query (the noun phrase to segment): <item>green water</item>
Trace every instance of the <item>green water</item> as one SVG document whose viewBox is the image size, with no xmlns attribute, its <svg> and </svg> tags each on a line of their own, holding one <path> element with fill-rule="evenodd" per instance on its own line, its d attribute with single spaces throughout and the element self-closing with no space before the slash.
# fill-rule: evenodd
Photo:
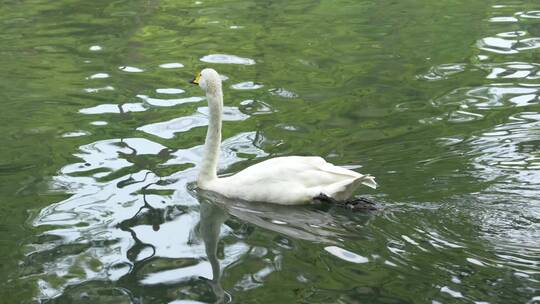
<svg viewBox="0 0 540 304">
<path fill-rule="evenodd" d="M 531 0 L 491 1 L 438 0 L 326 1 L 156 1 L 9 0 L 0 2 L 0 231 L 0 303 L 297 303 L 540 303 L 540 3 Z M 229 201 L 192 189 L 206 130 L 206 105 L 200 89 L 187 83 L 203 67 L 213 67 L 226 76 L 224 138 L 220 170 L 229 174 L 268 157 L 287 155 L 321 155 L 329 161 L 377 176 L 379 190 L 362 189 L 359 193 L 385 205 L 382 211 L 364 214 L 330 206 L 282 207 Z"/>
</svg>

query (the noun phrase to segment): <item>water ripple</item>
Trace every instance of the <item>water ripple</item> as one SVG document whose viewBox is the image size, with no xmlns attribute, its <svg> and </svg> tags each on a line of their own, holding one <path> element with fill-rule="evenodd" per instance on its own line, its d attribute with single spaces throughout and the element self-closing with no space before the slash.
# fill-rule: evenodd
<svg viewBox="0 0 540 304">
<path fill-rule="evenodd" d="M 523 31 L 509 31 L 511 32 L 506 32 L 498 33 L 497 36 L 505 38 L 514 38 L 523 36 L 527 35 L 527 32 Z"/>
<path fill-rule="evenodd" d="M 260 148 L 264 139 L 261 135 L 255 132 L 247 132 L 245 133 L 240 133 L 230 138 L 226 139 L 222 142 L 222 150 L 220 156 L 219 168 L 224 169 L 232 165 L 240 160 L 239 153 L 245 156 L 263 157 L 269 155 Z M 180 149 L 170 155 L 174 157 L 163 163 L 165 165 L 170 165 L 190 163 L 196 165 L 201 162 L 203 153 L 203 146 L 201 145 L 186 149 Z"/>
<path fill-rule="evenodd" d="M 533 19 L 540 19 L 540 11 L 536 10 L 538 11 L 529 11 L 522 13 L 517 14 L 520 18 Z"/>
<path fill-rule="evenodd" d="M 506 63 L 490 64 L 482 65 L 481 67 L 488 70 L 489 72 L 487 79 L 527 79 L 534 80 L 540 78 L 540 64 L 533 63 L 519 62 L 504 62 Z"/>
<path fill-rule="evenodd" d="M 518 22 L 518 19 L 514 17 L 510 16 L 501 16 L 497 17 L 493 17 L 488 20 L 491 22 L 497 23 L 502 22 Z"/>
<path fill-rule="evenodd" d="M 100 126 L 104 126 L 108 124 L 108 122 L 106 121 L 94 121 L 90 123 L 91 125 Z"/>
<path fill-rule="evenodd" d="M 396 9 L 376 5 L 365 12 L 385 15 L 388 27 L 354 22 L 352 4 L 320 7 L 318 3 L 275 6 L 248 6 L 253 18 L 238 18 L 248 3 L 191 3 L 150 14 L 156 7 L 151 2 L 139 7 L 118 2 L 105 7 L 106 17 L 115 16 L 110 26 L 118 35 L 85 40 L 75 62 L 84 63 L 79 75 L 73 78 L 73 62 L 47 67 L 72 50 L 48 41 L 35 41 L 16 50 L 27 57 L 48 59 L 28 62 L 34 72 L 43 69 L 28 85 L 51 85 L 39 82 L 54 68 L 66 73 L 54 74 L 75 87 L 69 112 L 51 118 L 75 116 L 74 123 L 52 132 L 64 154 L 68 145 L 85 142 L 72 157 L 53 154 L 55 176 L 46 180 L 50 190 L 37 201 L 59 199 L 31 217 L 35 236 L 28 241 L 21 277 L 37 291 L 37 301 L 70 302 L 251 303 L 278 289 L 281 302 L 382 302 L 483 303 L 536 301 L 540 279 L 539 250 L 540 131 L 538 108 L 540 101 L 539 66 L 534 57 L 539 45 L 538 11 L 516 2 L 492 6 L 495 14 L 469 13 L 457 16 L 452 8 L 438 18 L 444 26 L 430 23 L 429 36 L 418 32 L 422 26 L 396 23 L 392 12 L 407 4 L 395 3 Z M 233 49 L 248 55 L 270 48 L 253 59 L 216 53 L 199 59 L 207 63 L 247 65 L 225 67 L 235 83 L 245 78 L 260 81 L 228 84 L 231 100 L 241 101 L 238 107 L 226 107 L 225 120 L 245 122 L 226 123 L 219 170 L 228 175 L 269 156 L 300 152 L 323 154 L 336 158 L 350 152 L 355 163 L 357 156 L 388 165 L 389 152 L 392 168 L 378 169 L 385 186 L 373 197 L 386 205 L 382 211 L 363 215 L 327 205 L 287 207 L 230 200 L 196 189 L 194 182 L 203 152 L 204 128 L 208 122 L 208 107 L 198 107 L 205 97 L 184 95 L 167 69 L 181 69 L 180 56 L 196 66 L 200 51 L 215 49 L 219 42 L 209 37 L 189 37 L 183 32 L 201 33 L 210 25 Z M 41 33 L 64 38 L 72 32 L 97 28 L 93 24 L 69 22 L 40 28 Z M 404 63 L 403 58 L 426 57 L 453 60 L 468 55 L 471 61 L 434 63 L 415 83 L 415 62 Z M 308 19 L 313 10 L 317 15 L 313 20 L 338 20 L 331 35 L 311 34 Z M 378 118 L 413 129 L 397 141 L 381 141 L 382 136 L 395 136 Z M 369 129 L 380 128 L 380 135 L 366 145 L 354 143 Z M 154 68 L 128 67 L 109 74 L 104 72 L 118 69 L 118 58 Z M 368 33 L 354 46 L 339 42 L 354 32 Z M 31 17 L 8 19 L 10 31 L 35 20 Z M 463 25 L 480 18 L 469 31 L 444 23 L 459 17 Z M 284 30 L 274 26 L 268 40 L 259 26 L 272 25 L 277 17 Z M 467 31 L 467 38 L 444 40 L 447 31 Z M 471 49 L 447 49 L 456 42 L 478 41 Z M 286 42 L 290 35 L 306 38 L 310 46 Z M 394 39 L 394 27 L 403 25 L 407 39 Z M 44 16 L 48 21 L 59 8 L 48 3 Z M 421 117 L 437 126 L 410 126 Z M 304 145 L 312 138 L 324 139 L 318 147 Z M 92 136 L 69 139 L 64 137 L 86 134 L 85 126 L 92 130 Z M 341 86 L 358 82 L 363 88 L 342 90 Z M 293 103 L 278 102 L 299 97 L 296 90 L 307 98 Z M 286 76 L 278 71 L 296 70 L 303 76 Z M 178 49 L 178 37 L 194 49 Z M 241 19 L 245 29 L 231 31 Z M 8 59 L 12 57 L 10 42 L 6 44 Z M 169 58 L 156 58 L 156 49 Z M 319 82 L 329 86 L 330 90 L 320 90 Z M 190 18 L 176 18 L 188 10 Z M 485 34 L 476 35 L 487 27 L 494 27 Z M 91 120 L 105 117 L 112 123 Z M 115 115 L 130 112 L 145 112 L 134 115 Z M 241 74 L 244 69 L 250 70 L 249 78 Z M 419 48 L 426 43 L 440 47 Z M 20 139 L 17 129 L 10 136 Z"/>
<path fill-rule="evenodd" d="M 200 107 L 195 114 L 188 116 L 176 118 L 168 121 L 149 124 L 136 129 L 165 139 L 170 139 L 174 138 L 175 134 L 188 131 L 196 127 L 204 126 L 208 124 L 208 107 Z M 223 107 L 223 121 L 237 121 L 246 119 L 250 116 L 241 113 L 237 107 Z"/>
<path fill-rule="evenodd" d="M 350 251 L 344 249 L 337 246 L 329 246 L 324 248 L 326 251 L 335 256 L 343 260 L 353 263 L 360 264 L 369 262 L 369 259 L 366 258 Z"/>
<path fill-rule="evenodd" d="M 200 102 L 201 101 L 205 100 L 205 98 L 196 96 L 190 97 L 170 99 L 168 99 L 152 98 L 146 95 L 137 95 L 137 97 L 143 100 L 145 104 L 156 107 L 171 107 L 183 104 Z"/>
<path fill-rule="evenodd" d="M 115 90 L 114 87 L 110 86 L 104 86 L 106 87 L 90 88 L 85 88 L 84 91 L 88 93 L 97 93 L 103 91 L 113 91 Z"/>
<path fill-rule="evenodd" d="M 239 106 L 240 111 L 249 115 L 268 114 L 274 112 L 273 108 L 268 104 L 264 102 L 256 100 L 254 100 L 248 99 L 250 100 L 245 100 L 240 103 L 240 108 Z"/>
<path fill-rule="evenodd" d="M 287 90 L 283 88 L 274 88 L 267 90 L 271 93 L 270 94 L 278 96 L 285 98 L 295 98 L 299 96 L 295 93 L 291 91 Z"/>
<path fill-rule="evenodd" d="M 472 88 L 458 88 L 447 94 L 432 101 L 435 106 L 446 106 L 453 105 L 464 106 L 464 108 L 472 107 L 483 110 L 505 107 L 516 107 L 527 106 L 538 103 L 538 97 L 540 94 L 540 87 L 529 85 L 494 84 L 494 85 L 476 87 Z"/>
<path fill-rule="evenodd" d="M 173 63 L 169 63 L 161 64 L 158 66 L 165 69 L 171 69 L 182 68 L 185 66 L 181 63 L 171 62 Z"/>
<path fill-rule="evenodd" d="M 97 73 L 92 75 L 91 76 L 87 78 L 90 79 L 102 79 L 109 78 L 110 76 L 109 74 L 105 73 Z"/>
<path fill-rule="evenodd" d="M 80 131 L 75 131 L 63 133 L 62 136 L 63 137 L 65 138 L 74 137 L 86 136 L 91 134 L 90 132 L 82 130 L 78 130 Z"/>
<path fill-rule="evenodd" d="M 154 90 L 157 92 L 155 93 L 164 94 L 181 94 L 185 92 L 184 90 L 176 88 L 161 88 Z M 142 95 L 138 95 L 138 97 L 140 96 Z"/>
<path fill-rule="evenodd" d="M 83 114 L 97 114 L 116 113 L 141 112 L 148 110 L 142 103 L 126 103 L 124 104 L 103 104 L 93 107 L 80 109 L 79 112 Z"/>
<path fill-rule="evenodd" d="M 420 247 L 430 251 L 444 249 L 451 252 L 458 250 L 464 253 L 460 261 L 449 264 L 439 263 L 439 271 L 447 272 L 452 280 L 437 285 L 443 298 L 451 302 L 453 298 L 479 303 L 486 299 L 472 297 L 474 292 L 466 287 L 479 271 L 508 269 L 507 277 L 490 281 L 491 287 L 520 286 L 517 296 L 529 295 L 538 290 L 534 285 L 540 282 L 539 244 L 540 210 L 539 192 L 540 186 L 540 157 L 538 153 L 540 141 L 540 115 L 537 110 L 540 103 L 540 88 L 536 82 L 540 77 L 540 65 L 529 56 L 540 47 L 537 28 L 532 19 L 537 19 L 538 11 L 516 12 L 514 5 L 496 5 L 497 14 L 488 20 L 498 34 L 478 39 L 476 46 L 481 53 L 470 63 L 452 63 L 435 65 L 426 73 L 419 75 L 418 79 L 443 81 L 450 79 L 464 82 L 477 71 L 485 71 L 485 84 L 459 87 L 432 100 L 432 105 L 444 113 L 421 120 L 422 123 L 443 125 L 447 134 L 439 138 L 440 142 L 461 158 L 467 159 L 471 168 L 469 171 L 482 186 L 478 192 L 455 198 L 450 213 L 455 215 L 462 209 L 476 225 L 481 239 L 489 243 L 490 252 L 480 255 L 475 252 L 479 242 L 473 243 L 450 231 L 434 231 L 428 228 L 418 227 L 416 236 L 407 235 L 400 240 L 398 235 L 387 233 L 389 241 L 388 249 L 393 257 L 387 259 L 389 265 L 404 267 L 414 262 L 411 246 L 415 247 L 417 254 L 423 251 Z M 448 125 L 454 122 L 473 122 L 480 127 L 475 133 L 465 132 L 463 127 Z M 432 248 L 423 243 L 426 239 Z M 452 227 L 449 222 L 444 227 Z M 510 109 L 506 113 L 501 109 Z M 464 263 L 467 267 L 458 267 Z M 493 54 L 487 57 L 486 52 Z"/>
<path fill-rule="evenodd" d="M 478 41 L 477 44 L 478 48 L 486 51 L 501 54 L 516 54 L 522 51 L 540 48 L 540 37 L 535 37 L 517 40 L 518 39 L 507 39 L 495 37 L 487 37 Z"/>
<path fill-rule="evenodd" d="M 234 84 L 230 87 L 237 90 L 255 90 L 263 87 L 263 85 L 261 84 L 255 83 L 251 81 L 246 81 L 248 82 L 243 82 L 235 84 Z"/>
<path fill-rule="evenodd" d="M 253 65 L 256 63 L 255 60 L 248 58 L 241 57 L 233 55 L 223 54 L 210 54 L 212 55 L 207 55 L 201 58 L 200 60 L 204 62 L 211 63 L 230 64 L 249 65 Z"/>
<path fill-rule="evenodd" d="M 419 76 L 419 78 L 424 80 L 433 81 L 446 79 L 450 76 L 462 72 L 466 69 L 466 64 L 456 63 L 454 64 L 444 64 L 432 67 L 428 72 Z"/>
<path fill-rule="evenodd" d="M 129 66 L 122 66 L 117 69 L 124 71 L 124 72 L 133 73 L 139 73 L 144 72 L 144 70 L 140 68 Z"/>
<path fill-rule="evenodd" d="M 64 166 L 52 182 L 51 189 L 74 194 L 69 198 L 44 208 L 34 220 L 34 225 L 50 227 L 43 235 L 44 242 L 38 241 L 30 245 L 32 249 L 26 262 L 27 272 L 39 277 L 38 283 L 42 297 L 52 298 L 65 292 L 66 287 L 96 280 L 117 280 L 130 272 L 143 285 L 183 282 L 200 276 L 211 277 L 215 274 L 213 261 L 208 262 L 204 243 L 197 241 L 199 216 L 197 212 L 189 212 L 186 206 L 197 206 L 197 202 L 187 191 L 189 183 L 194 180 L 196 171 L 191 167 L 161 178 L 147 169 L 141 168 L 138 159 L 160 158 L 161 166 L 168 167 L 189 163 L 196 166 L 200 161 L 202 145 L 170 153 L 167 147 L 143 138 L 126 138 L 100 141 L 80 147 L 80 152 L 74 155 L 82 161 Z M 267 155 L 253 145 L 263 138 L 255 133 L 244 133 L 225 140 L 222 147 L 223 166 L 228 166 L 241 160 L 243 155 Z M 220 264 L 224 266 L 231 264 L 250 249 L 245 245 L 239 243 L 225 248 L 225 258 Z M 245 205 L 236 205 L 230 210 L 237 215 L 264 224 L 265 220 L 259 217 L 260 212 L 242 211 Z M 264 217 L 283 218 L 282 213 L 272 216 L 267 210 Z M 56 277 L 54 285 L 49 283 L 52 276 Z"/>
</svg>

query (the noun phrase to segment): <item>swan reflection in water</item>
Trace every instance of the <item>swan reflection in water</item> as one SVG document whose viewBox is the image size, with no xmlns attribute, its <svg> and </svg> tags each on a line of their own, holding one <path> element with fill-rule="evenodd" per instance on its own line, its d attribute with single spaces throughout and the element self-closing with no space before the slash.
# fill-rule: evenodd
<svg viewBox="0 0 540 304">
<path fill-rule="evenodd" d="M 227 221 L 231 216 L 245 223 L 252 224 L 265 229 L 282 234 L 290 238 L 331 245 L 338 244 L 346 231 L 337 224 L 339 222 L 335 214 L 321 209 L 327 207 L 334 208 L 330 206 L 286 206 L 271 204 L 247 202 L 229 199 L 214 192 L 197 189 L 195 194 L 200 204 L 200 222 L 194 227 L 193 236 L 201 239 L 204 243 L 206 254 L 212 269 L 212 279 L 207 278 L 217 298 L 217 303 L 227 303 L 232 299 L 222 287 L 220 282 L 221 272 L 220 262 L 218 256 L 218 247 L 222 225 L 226 225 Z"/>
</svg>

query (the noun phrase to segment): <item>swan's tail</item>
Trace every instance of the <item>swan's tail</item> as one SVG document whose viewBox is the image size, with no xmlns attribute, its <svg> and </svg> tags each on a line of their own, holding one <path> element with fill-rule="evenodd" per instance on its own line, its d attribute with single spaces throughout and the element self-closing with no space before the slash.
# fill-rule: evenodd
<svg viewBox="0 0 540 304">
<path fill-rule="evenodd" d="M 375 180 L 375 177 L 368 175 L 366 175 L 362 177 L 361 182 L 362 184 L 371 188 L 376 189 L 378 185 Z"/>
</svg>

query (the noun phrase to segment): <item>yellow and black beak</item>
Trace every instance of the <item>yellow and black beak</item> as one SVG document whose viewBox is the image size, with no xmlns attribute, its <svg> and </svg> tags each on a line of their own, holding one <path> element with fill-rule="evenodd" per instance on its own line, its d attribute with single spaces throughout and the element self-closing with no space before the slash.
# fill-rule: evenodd
<svg viewBox="0 0 540 304">
<path fill-rule="evenodd" d="M 200 72 L 190 83 L 198 85 L 201 77 L 201 76 Z"/>
</svg>

